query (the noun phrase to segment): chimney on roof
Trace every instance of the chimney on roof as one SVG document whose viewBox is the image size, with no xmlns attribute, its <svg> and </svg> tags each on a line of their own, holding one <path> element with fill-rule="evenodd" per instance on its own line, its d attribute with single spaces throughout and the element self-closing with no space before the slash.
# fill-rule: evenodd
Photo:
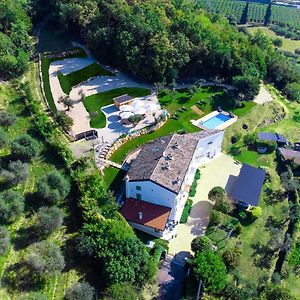
<svg viewBox="0 0 300 300">
<path fill-rule="evenodd" d="M 143 216 L 143 213 L 141 212 L 139 212 L 138 215 L 139 220 L 142 220 Z"/>
<path fill-rule="evenodd" d="M 167 157 L 169 160 L 173 160 L 174 158 L 171 152 Z"/>
</svg>

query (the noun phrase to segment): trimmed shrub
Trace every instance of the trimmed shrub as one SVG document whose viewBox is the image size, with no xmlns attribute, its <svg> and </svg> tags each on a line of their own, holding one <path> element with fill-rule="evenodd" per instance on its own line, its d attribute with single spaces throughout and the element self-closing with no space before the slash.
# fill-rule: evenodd
<svg viewBox="0 0 300 300">
<path fill-rule="evenodd" d="M 198 236 L 192 240 L 191 247 L 192 251 L 195 253 L 199 252 L 203 252 L 212 250 L 213 246 L 212 242 L 211 241 L 208 237 L 204 236 Z"/>
<path fill-rule="evenodd" d="M 68 180 L 59 172 L 55 170 L 49 173 L 44 177 L 40 179 L 40 180 L 37 184 L 37 195 L 48 202 L 49 203 L 55 203 L 60 200 L 62 200 L 66 198 L 70 191 L 70 184 Z"/>
<path fill-rule="evenodd" d="M 11 155 L 13 159 L 24 161 L 29 161 L 37 156 L 39 152 L 39 145 L 37 141 L 27 134 L 24 134 L 15 139 L 11 146 Z"/>
<path fill-rule="evenodd" d="M 182 214 L 180 221 L 180 223 L 186 223 L 192 207 L 193 203 L 194 202 L 190 199 L 188 199 L 185 204 Z"/>
<path fill-rule="evenodd" d="M 222 254 L 222 258 L 227 268 L 227 270 L 232 270 L 238 266 L 239 266 L 241 260 L 242 254 L 241 248 L 235 247 L 233 249 L 229 249 L 224 251 Z"/>
</svg>

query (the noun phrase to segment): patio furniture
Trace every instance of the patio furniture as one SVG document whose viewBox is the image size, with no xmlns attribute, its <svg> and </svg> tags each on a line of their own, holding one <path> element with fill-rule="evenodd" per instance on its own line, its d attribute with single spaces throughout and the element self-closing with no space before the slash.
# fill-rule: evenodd
<svg viewBox="0 0 300 300">
<path fill-rule="evenodd" d="M 218 112 L 222 112 L 223 111 L 221 107 L 219 106 L 218 108 L 217 106 L 217 110 Z"/>
</svg>

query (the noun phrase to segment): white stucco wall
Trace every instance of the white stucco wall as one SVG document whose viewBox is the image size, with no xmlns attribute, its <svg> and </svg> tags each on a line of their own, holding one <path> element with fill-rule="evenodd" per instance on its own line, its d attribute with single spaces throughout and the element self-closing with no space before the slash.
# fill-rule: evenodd
<svg viewBox="0 0 300 300">
<path fill-rule="evenodd" d="M 191 161 L 187 172 L 182 184 L 180 192 L 176 194 L 150 181 L 126 181 L 126 196 L 127 198 L 131 197 L 137 199 L 137 194 L 141 194 L 141 200 L 171 208 L 169 220 L 174 220 L 179 222 L 184 205 L 188 197 L 187 185 L 191 185 L 194 179 L 195 173 L 201 164 L 205 163 L 212 158 L 220 154 L 223 140 L 224 132 L 220 132 L 218 135 L 211 136 L 199 141 L 195 152 Z M 133 223 L 135 228 L 156 236 L 161 236 L 164 234 L 155 232 L 155 230 L 145 226 Z M 140 186 L 142 190 L 137 190 L 135 186 Z"/>
<path fill-rule="evenodd" d="M 128 181 L 130 182 L 126 182 L 126 196 L 127 198 L 131 197 L 137 199 L 137 194 L 141 194 L 141 199 L 148 202 L 168 207 L 173 208 L 175 202 L 176 194 L 150 181 Z M 135 186 L 140 186 L 142 190 L 137 190 Z"/>
</svg>

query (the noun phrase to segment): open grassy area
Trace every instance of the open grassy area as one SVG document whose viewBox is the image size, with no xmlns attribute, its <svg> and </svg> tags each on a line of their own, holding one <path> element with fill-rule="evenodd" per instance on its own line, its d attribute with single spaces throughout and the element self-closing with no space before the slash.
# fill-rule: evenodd
<svg viewBox="0 0 300 300">
<path fill-rule="evenodd" d="M 114 74 L 100 66 L 99 64 L 95 62 L 81 69 L 66 75 L 63 75 L 60 71 L 58 74 L 58 78 L 60 82 L 60 84 L 64 93 L 69 94 L 73 87 L 80 83 L 85 81 L 90 78 L 97 76 L 114 76 Z"/>
<path fill-rule="evenodd" d="M 287 38 L 286 38 L 283 36 L 279 36 L 273 31 L 267 27 L 250 27 L 246 29 L 249 31 L 249 32 L 254 34 L 255 32 L 260 31 L 264 33 L 269 37 L 273 39 L 279 37 L 282 41 L 282 46 L 279 48 L 284 51 L 288 51 L 294 53 L 296 49 L 300 49 L 300 40 L 294 40 Z"/>
<path fill-rule="evenodd" d="M 178 115 L 178 120 L 171 118 L 159 129 L 146 135 L 141 136 L 124 144 L 112 155 L 111 160 L 119 163 L 122 162 L 127 153 L 132 150 L 147 142 L 174 132 L 194 132 L 199 131 L 199 128 L 194 126 L 191 122 L 191 120 L 200 118 L 213 110 L 219 106 L 222 106 L 225 110 L 227 106 L 226 104 L 224 92 L 220 88 L 210 87 L 204 87 L 198 89 L 194 94 L 190 95 L 190 93 L 186 90 L 177 91 L 159 95 L 159 100 L 162 107 L 166 109 L 171 115 L 175 113 Z M 197 104 L 199 100 L 206 102 L 198 107 L 203 111 L 203 115 L 199 115 L 193 111 L 191 107 Z M 249 111 L 253 106 L 252 104 L 248 105 L 247 102 L 242 115 Z M 184 106 L 188 110 L 181 112 L 178 110 Z M 213 101 L 210 97 L 216 94 Z"/>
<path fill-rule="evenodd" d="M 240 265 L 234 270 L 234 276 L 228 276 L 229 280 L 235 281 L 235 275 L 241 280 L 241 285 L 244 282 L 249 282 L 257 284 L 260 277 L 266 275 L 270 278 L 273 272 L 278 253 L 274 253 L 272 257 L 267 257 L 265 252 L 258 250 L 269 244 L 273 237 L 271 232 L 266 227 L 266 222 L 270 216 L 275 217 L 280 221 L 284 219 L 283 210 L 288 208 L 287 200 L 277 204 L 267 205 L 264 200 L 268 197 L 264 192 L 258 205 L 262 208 L 262 215 L 254 221 L 249 220 L 245 221 L 238 217 L 242 225 L 242 232 L 239 237 L 232 236 L 231 238 L 227 239 L 227 233 L 223 229 L 209 230 L 207 235 L 218 248 L 221 253 L 226 250 L 234 248 L 237 245 L 242 249 L 242 255 Z M 283 239 L 286 228 L 286 226 L 282 226 L 280 229 L 280 238 Z"/>
<path fill-rule="evenodd" d="M 236 108 L 232 106 L 233 101 L 229 101 L 228 97 L 226 93 L 224 93 L 223 89 L 218 87 L 201 87 L 203 88 L 198 88 L 196 92 L 191 95 L 188 90 L 180 90 L 173 92 L 166 93 L 162 93 L 159 95 L 159 99 L 161 106 L 166 108 L 171 114 L 174 113 L 182 107 L 184 106 L 190 108 L 195 105 L 204 113 L 195 117 L 198 119 L 206 114 L 207 114 L 216 109 L 220 106 L 223 110 L 227 111 L 231 111 L 238 116 L 242 116 L 246 114 L 250 109 L 256 105 L 256 103 L 246 101 L 242 102 L 242 107 Z M 197 103 L 202 100 L 201 104 Z"/>
<path fill-rule="evenodd" d="M 30 297 L 31 292 L 38 292 L 43 294 L 48 299 L 63 299 L 65 292 L 73 283 L 78 281 L 82 276 L 78 270 L 74 268 L 74 264 L 69 264 L 72 254 L 70 254 L 67 244 L 71 241 L 74 235 L 74 227 L 77 223 L 73 219 L 70 209 L 70 203 L 68 200 L 60 205 L 65 213 L 65 224 L 60 230 L 50 235 L 46 239 L 62 246 L 66 258 L 67 266 L 64 272 L 47 278 L 44 282 L 31 282 L 29 275 L 24 274 L 20 264 L 28 254 L 28 246 L 39 240 L 32 234 L 34 230 L 33 226 L 36 219 L 35 211 L 42 205 L 40 199 L 33 198 L 33 193 L 36 188 L 36 182 L 43 176 L 55 168 L 64 174 L 64 170 L 56 159 L 56 154 L 42 141 L 34 134 L 31 116 L 25 106 L 21 95 L 17 90 L 19 86 L 12 84 L 0 84 L 0 107 L 16 115 L 17 117 L 17 122 L 13 127 L 8 129 L 9 141 L 13 140 L 22 133 L 27 133 L 37 139 L 42 153 L 30 163 L 30 172 L 28 181 L 24 184 L 19 185 L 15 188 L 25 196 L 25 212 L 20 218 L 8 226 L 10 232 L 12 243 L 9 252 L 5 255 L 0 257 L 0 279 L 1 283 L 0 292 L 0 299 L 6 300 L 15 299 L 35 299 L 35 296 Z M 37 76 L 37 66 L 31 62 L 26 78 L 29 81 L 34 98 L 41 100 L 38 87 Z M 9 149 L 4 149 L 0 154 L 1 161 L 5 160 L 9 154 Z"/>
<path fill-rule="evenodd" d="M 106 119 L 104 114 L 101 110 L 101 108 L 108 105 L 113 104 L 113 98 L 120 96 L 124 94 L 127 94 L 133 97 L 140 97 L 148 95 L 152 92 L 148 89 L 136 88 L 129 88 L 123 87 L 125 88 L 120 88 L 96 94 L 86 97 L 83 103 L 86 109 L 90 115 L 90 126 L 94 128 L 101 128 L 105 127 L 106 123 Z"/>
<path fill-rule="evenodd" d="M 63 57 L 47 58 L 46 56 L 42 55 L 41 62 L 41 69 L 42 73 L 44 90 L 47 101 L 50 108 L 54 113 L 57 111 L 51 91 L 50 85 L 49 74 L 49 68 L 51 63 L 55 61 L 60 60 L 64 58 L 81 57 L 83 58 L 88 56 L 86 54 L 82 49 L 77 49 L 81 51 L 77 54 L 73 55 L 69 55 L 62 58 Z"/>
</svg>

